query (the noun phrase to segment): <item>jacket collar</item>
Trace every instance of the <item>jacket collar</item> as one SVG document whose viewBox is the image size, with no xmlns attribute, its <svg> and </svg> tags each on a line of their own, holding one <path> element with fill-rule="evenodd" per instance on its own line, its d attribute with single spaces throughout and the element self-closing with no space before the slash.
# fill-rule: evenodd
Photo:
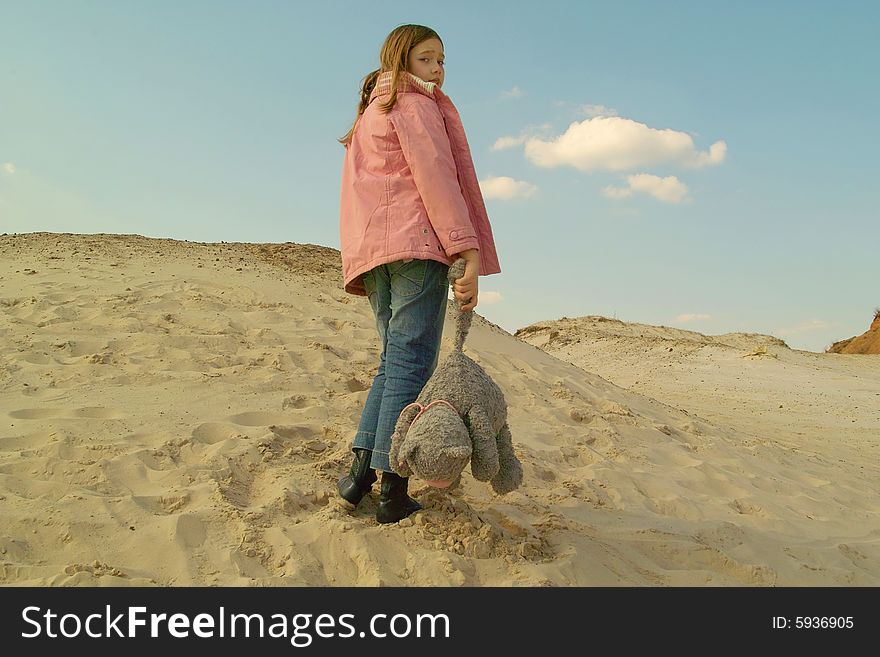
<svg viewBox="0 0 880 657">
<path fill-rule="evenodd" d="M 435 98 L 435 90 L 439 89 L 435 83 L 431 82 L 426 82 L 406 71 L 401 71 L 398 80 L 398 93 L 420 93 L 430 97 Z M 392 71 L 385 71 L 379 75 L 370 96 L 370 104 L 374 99 L 391 94 L 391 89 Z"/>
</svg>

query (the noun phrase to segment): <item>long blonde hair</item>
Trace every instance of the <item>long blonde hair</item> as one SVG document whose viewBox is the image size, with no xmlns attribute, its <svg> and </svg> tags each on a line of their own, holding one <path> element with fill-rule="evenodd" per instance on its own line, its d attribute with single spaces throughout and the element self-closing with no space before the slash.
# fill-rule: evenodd
<svg viewBox="0 0 880 657">
<path fill-rule="evenodd" d="M 430 38 L 435 38 L 442 41 L 437 33 L 432 29 L 421 25 L 407 24 L 396 27 L 386 38 L 381 48 L 379 57 L 380 63 L 380 68 L 373 71 L 362 79 L 361 96 L 355 120 L 352 126 L 346 135 L 338 140 L 343 146 L 349 144 L 358 120 L 368 106 L 370 97 L 379 76 L 382 72 L 392 71 L 391 86 L 391 94 L 388 100 L 378 107 L 384 114 L 391 110 L 396 102 L 398 81 L 401 73 L 407 70 L 409 52 L 418 44 Z"/>
</svg>

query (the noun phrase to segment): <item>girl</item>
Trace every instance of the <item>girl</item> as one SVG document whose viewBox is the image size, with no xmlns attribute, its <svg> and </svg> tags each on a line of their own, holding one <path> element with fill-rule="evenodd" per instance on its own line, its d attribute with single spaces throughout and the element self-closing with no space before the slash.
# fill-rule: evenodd
<svg viewBox="0 0 880 657">
<path fill-rule="evenodd" d="M 341 191 L 340 240 L 345 292 L 368 297 L 382 344 L 379 369 L 369 392 L 352 447 L 355 456 L 349 474 L 338 482 L 339 494 L 356 506 L 378 478 L 374 470 L 382 471 L 380 500 L 376 516 L 379 523 L 397 522 L 422 507 L 407 494 L 407 479 L 396 474 L 389 465 L 390 440 L 401 410 L 414 401 L 437 366 L 449 287 L 447 276 L 449 265 L 460 257 L 466 260 L 465 274 L 453 283 L 454 297 L 462 302 L 462 311 L 472 310 L 478 303 L 478 275 L 500 273 L 492 232 L 478 184 L 465 133 L 455 106 L 440 89 L 445 79 L 443 42 L 432 28 L 416 25 L 401 25 L 389 34 L 380 50 L 380 68 L 364 77 L 357 119 L 348 134 L 339 141 L 345 145 Z"/>
</svg>

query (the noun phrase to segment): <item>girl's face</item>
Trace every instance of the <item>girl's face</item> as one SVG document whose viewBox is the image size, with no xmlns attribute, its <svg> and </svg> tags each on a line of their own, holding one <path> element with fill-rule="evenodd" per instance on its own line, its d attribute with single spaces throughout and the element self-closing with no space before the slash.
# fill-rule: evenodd
<svg viewBox="0 0 880 657">
<path fill-rule="evenodd" d="M 439 39 L 429 38 L 413 47 L 409 53 L 407 71 L 426 82 L 435 82 L 438 86 L 442 87 L 445 75 L 443 46 Z"/>
</svg>

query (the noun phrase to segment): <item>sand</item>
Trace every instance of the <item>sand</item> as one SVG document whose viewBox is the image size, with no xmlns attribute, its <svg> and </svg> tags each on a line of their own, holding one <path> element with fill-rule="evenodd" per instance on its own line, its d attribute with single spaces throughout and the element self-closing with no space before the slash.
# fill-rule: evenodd
<svg viewBox="0 0 880 657">
<path fill-rule="evenodd" d="M 466 474 L 461 489 L 442 493 L 413 478 L 410 491 L 426 508 L 398 525 L 377 525 L 375 492 L 353 512 L 335 496 L 335 481 L 347 470 L 350 443 L 379 358 L 379 343 L 368 301 L 342 292 L 338 251 L 316 245 L 203 244 L 137 236 L 34 233 L 0 237 L 0 584 L 12 585 L 527 586 L 774 586 L 880 584 L 880 443 L 880 358 L 798 352 L 760 336 L 735 336 L 727 343 L 582 334 L 582 325 L 532 331 L 519 339 L 477 315 L 465 350 L 493 376 L 507 396 L 515 449 L 526 471 L 523 487 L 503 497 Z M 571 352 L 545 344 L 552 329 L 571 339 Z M 451 349 L 452 311 L 450 306 L 441 358 Z"/>
<path fill-rule="evenodd" d="M 876 308 L 874 315 L 868 330 L 863 334 L 833 343 L 826 351 L 837 353 L 847 354 L 880 355 L 880 308 Z"/>
</svg>

